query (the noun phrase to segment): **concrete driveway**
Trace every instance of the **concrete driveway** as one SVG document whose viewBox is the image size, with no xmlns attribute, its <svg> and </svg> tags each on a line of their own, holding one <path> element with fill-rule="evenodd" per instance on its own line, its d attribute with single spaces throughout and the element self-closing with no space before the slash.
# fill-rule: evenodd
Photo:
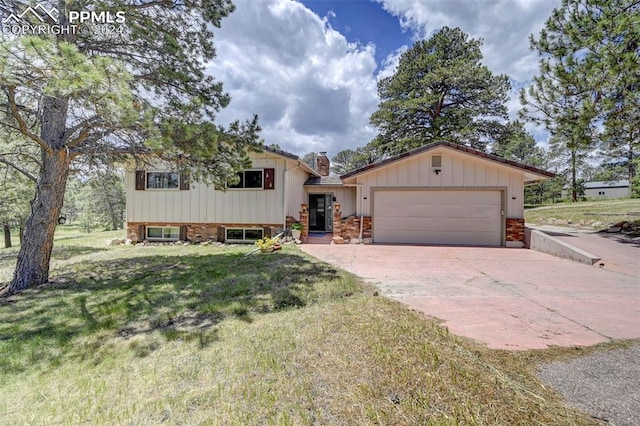
<svg viewBox="0 0 640 426">
<path fill-rule="evenodd" d="M 383 295 L 395 299 L 424 314 L 441 319 L 451 332 L 484 342 L 490 348 L 516 350 L 543 348 L 553 345 L 564 346 L 587 346 L 614 339 L 640 338 L 640 281 L 638 277 L 576 263 L 527 249 L 472 247 L 382 245 L 307 245 L 299 246 L 304 251 L 320 259 L 358 275 L 378 287 Z"/>
</svg>

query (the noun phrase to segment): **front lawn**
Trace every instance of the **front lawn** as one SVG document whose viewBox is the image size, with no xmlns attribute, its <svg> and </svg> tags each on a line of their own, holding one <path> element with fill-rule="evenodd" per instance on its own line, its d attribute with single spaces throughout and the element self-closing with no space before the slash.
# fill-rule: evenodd
<svg viewBox="0 0 640 426">
<path fill-rule="evenodd" d="M 107 247 L 103 241 L 114 233 L 97 233 L 83 239 L 65 235 L 56 248 L 51 284 L 0 300 L 0 409 L 2 424 L 296 424 L 594 424 L 589 417 L 565 406 L 561 398 L 543 385 L 531 374 L 537 360 L 550 357 L 550 351 L 517 352 L 493 351 L 450 334 L 436 322 L 374 293 L 352 276 L 300 253 L 296 247 L 286 246 L 282 252 L 245 256 L 252 247 L 178 246 L 150 247 Z M 7 281 L 15 258 L 15 251 L 0 249 L 0 277 Z M 588 350 L 567 349 L 556 352 L 581 354 Z"/>
</svg>

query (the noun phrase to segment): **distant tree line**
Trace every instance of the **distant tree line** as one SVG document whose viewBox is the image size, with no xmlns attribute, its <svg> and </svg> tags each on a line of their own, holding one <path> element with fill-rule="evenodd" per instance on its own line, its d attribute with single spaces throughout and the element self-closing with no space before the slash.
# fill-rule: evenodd
<svg viewBox="0 0 640 426">
<path fill-rule="evenodd" d="M 66 188 L 63 205 L 60 216 L 65 218 L 67 224 L 77 224 L 87 232 L 95 229 L 114 230 L 123 228 L 125 217 L 125 190 L 123 169 L 112 165 L 102 164 L 93 166 L 83 171 L 74 169 Z M 0 192 L 2 199 L 0 206 L 0 223 L 3 229 L 4 247 L 12 247 L 12 230 L 17 230 L 21 244 L 25 225 L 31 211 L 31 203 L 36 184 L 39 164 L 36 152 L 30 153 L 28 149 L 21 145 L 19 137 L 10 141 L 0 138 Z M 17 157 L 22 157 L 20 171 L 6 162 L 17 162 Z"/>
</svg>

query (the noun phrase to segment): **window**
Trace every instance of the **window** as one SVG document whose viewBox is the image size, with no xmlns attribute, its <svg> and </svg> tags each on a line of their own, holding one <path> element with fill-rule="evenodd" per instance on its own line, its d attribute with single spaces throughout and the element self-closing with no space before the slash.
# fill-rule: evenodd
<svg viewBox="0 0 640 426">
<path fill-rule="evenodd" d="M 440 155 L 432 155 L 431 159 L 432 161 L 432 168 L 438 168 L 442 167 L 442 156 Z"/>
<path fill-rule="evenodd" d="M 172 172 L 146 172 L 146 189 L 180 189 L 180 177 L 178 173 Z"/>
<path fill-rule="evenodd" d="M 229 188 L 238 189 L 263 189 L 263 170 L 246 170 L 239 173 L 239 182 L 234 185 L 229 185 Z"/>
<path fill-rule="evenodd" d="M 263 228 L 226 228 L 226 240 L 231 242 L 236 241 L 236 242 L 255 241 L 263 238 Z"/>
<path fill-rule="evenodd" d="M 147 227 L 147 240 L 179 240 L 180 234 L 180 227 Z"/>
</svg>

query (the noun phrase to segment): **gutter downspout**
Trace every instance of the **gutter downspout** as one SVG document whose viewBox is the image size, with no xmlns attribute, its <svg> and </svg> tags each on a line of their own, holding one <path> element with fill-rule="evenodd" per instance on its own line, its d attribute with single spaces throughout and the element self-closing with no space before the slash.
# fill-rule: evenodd
<svg viewBox="0 0 640 426">
<path fill-rule="evenodd" d="M 300 161 L 297 162 L 297 166 L 293 167 L 289 169 L 286 169 L 286 160 L 285 163 L 285 168 L 283 173 L 284 185 L 284 201 L 283 212 L 284 216 L 283 221 L 283 231 L 287 230 L 286 229 L 287 216 L 288 204 L 289 200 L 288 199 L 288 175 L 290 171 L 300 168 Z"/>
<path fill-rule="evenodd" d="M 362 199 L 363 191 L 363 184 L 357 183 L 355 184 L 343 184 L 344 187 L 356 187 L 356 196 L 358 199 L 360 206 L 359 210 L 360 212 L 360 221 L 359 240 L 362 241 L 363 239 L 363 197 Z M 358 188 L 360 191 L 360 197 L 358 197 Z"/>
</svg>

